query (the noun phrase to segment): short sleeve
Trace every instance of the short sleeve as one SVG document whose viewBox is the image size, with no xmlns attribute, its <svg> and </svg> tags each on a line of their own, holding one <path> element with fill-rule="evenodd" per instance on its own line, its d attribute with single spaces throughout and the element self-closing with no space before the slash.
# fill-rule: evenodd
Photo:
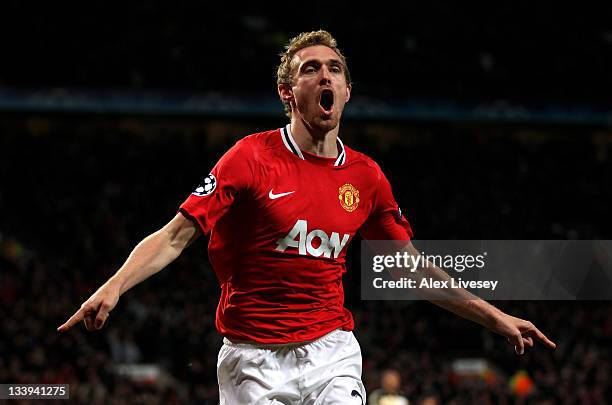
<svg viewBox="0 0 612 405">
<path fill-rule="evenodd" d="M 235 200 L 252 186 L 253 180 L 253 154 L 249 145 L 245 140 L 241 140 L 225 153 L 212 170 L 201 182 L 187 199 L 181 204 L 179 211 L 188 218 L 197 223 L 204 234 L 208 235 L 218 221 L 229 209 Z"/>
<path fill-rule="evenodd" d="M 376 199 L 371 212 L 369 216 L 358 232 L 365 240 L 389 240 L 406 241 L 412 239 L 413 232 L 409 223 L 402 214 L 401 210 L 396 202 L 391 189 L 391 185 L 380 168 L 377 165 L 378 173 L 378 186 Z"/>
</svg>

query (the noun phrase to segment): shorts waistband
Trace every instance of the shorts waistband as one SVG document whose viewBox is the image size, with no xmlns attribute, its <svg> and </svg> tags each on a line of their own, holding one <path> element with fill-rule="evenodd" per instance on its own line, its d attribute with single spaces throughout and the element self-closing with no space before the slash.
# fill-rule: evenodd
<svg viewBox="0 0 612 405">
<path fill-rule="evenodd" d="M 259 349 L 281 349 L 285 348 L 292 349 L 310 344 L 315 342 L 324 341 L 328 339 L 334 335 L 339 332 L 343 332 L 344 331 L 340 328 L 333 330 L 322 336 L 318 338 L 313 340 L 290 343 L 268 344 L 253 342 L 232 341 L 225 337 L 223 339 L 223 344 L 232 347 L 242 348 Z"/>
</svg>

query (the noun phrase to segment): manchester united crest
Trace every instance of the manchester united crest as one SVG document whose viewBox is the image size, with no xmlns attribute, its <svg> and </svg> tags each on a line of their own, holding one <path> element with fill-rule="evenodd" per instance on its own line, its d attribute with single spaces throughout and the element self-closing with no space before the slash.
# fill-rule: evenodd
<svg viewBox="0 0 612 405">
<path fill-rule="evenodd" d="M 359 192 L 354 186 L 349 183 L 347 183 L 339 188 L 339 200 L 342 207 L 348 212 L 353 212 L 358 206 L 360 201 L 359 196 Z"/>
</svg>

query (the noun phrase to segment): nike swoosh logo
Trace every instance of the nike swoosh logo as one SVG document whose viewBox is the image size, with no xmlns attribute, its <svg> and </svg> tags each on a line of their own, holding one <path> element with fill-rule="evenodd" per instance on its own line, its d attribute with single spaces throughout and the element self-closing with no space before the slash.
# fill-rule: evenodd
<svg viewBox="0 0 612 405">
<path fill-rule="evenodd" d="M 296 191 L 292 191 L 283 193 L 275 194 L 273 193 L 272 189 L 271 189 L 268 196 L 269 196 L 269 198 L 273 200 L 279 198 L 289 195 L 295 192 Z"/>
<path fill-rule="evenodd" d="M 361 400 L 362 404 L 364 403 L 363 400 L 362 396 L 361 395 L 358 391 L 354 390 L 352 390 L 351 395 L 352 397 L 356 397 L 358 396 Z"/>
</svg>

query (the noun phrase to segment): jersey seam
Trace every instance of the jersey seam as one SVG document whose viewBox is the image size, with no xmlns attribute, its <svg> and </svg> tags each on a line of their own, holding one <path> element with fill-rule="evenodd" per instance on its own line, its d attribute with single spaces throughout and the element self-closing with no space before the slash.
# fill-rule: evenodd
<svg viewBox="0 0 612 405">
<path fill-rule="evenodd" d="M 259 159 L 254 147 L 250 142 L 245 142 L 250 150 L 253 161 L 248 163 L 249 168 L 251 177 L 251 181 L 247 187 L 247 191 L 248 190 L 252 192 L 257 189 L 258 184 L 255 184 L 256 180 L 255 171 L 255 164 L 260 165 Z M 250 159 L 246 160 L 249 161 Z"/>
</svg>

